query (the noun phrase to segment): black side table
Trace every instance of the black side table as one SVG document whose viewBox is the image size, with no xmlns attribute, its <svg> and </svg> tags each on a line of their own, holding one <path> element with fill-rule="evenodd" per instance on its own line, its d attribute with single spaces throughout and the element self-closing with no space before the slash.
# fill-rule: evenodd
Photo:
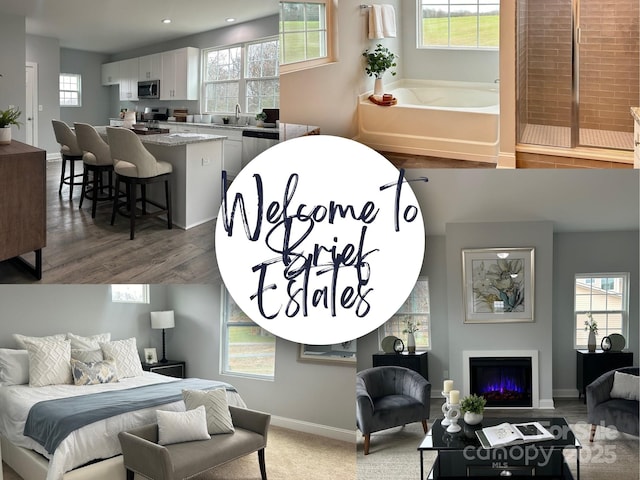
<svg viewBox="0 0 640 480">
<path fill-rule="evenodd" d="M 424 351 L 416 351 L 415 355 L 407 352 L 397 353 L 388 353 L 380 352 L 373 355 L 373 366 L 399 366 L 411 369 L 421 374 L 424 378 L 428 380 L 428 352 Z"/>
<path fill-rule="evenodd" d="M 158 363 L 151 364 L 142 362 L 142 366 L 143 370 L 177 378 L 186 378 L 186 365 L 185 361 L 178 361 L 168 360 L 167 362 L 163 363 L 158 362 Z"/>
<path fill-rule="evenodd" d="M 597 350 L 594 353 L 587 350 L 577 350 L 577 363 L 576 372 L 577 376 L 576 380 L 579 393 L 579 398 L 584 395 L 584 401 L 586 404 L 586 387 L 593 381 L 605 372 L 619 368 L 633 365 L 633 352 L 616 352 Z"/>
</svg>

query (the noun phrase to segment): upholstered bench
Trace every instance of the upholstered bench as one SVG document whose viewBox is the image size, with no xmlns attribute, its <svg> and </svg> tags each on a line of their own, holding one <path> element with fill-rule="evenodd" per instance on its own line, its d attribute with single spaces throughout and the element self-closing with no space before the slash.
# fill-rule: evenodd
<svg viewBox="0 0 640 480">
<path fill-rule="evenodd" d="M 182 480 L 257 451 L 262 480 L 267 480 L 264 453 L 267 441 L 267 434 L 271 415 L 251 410 L 229 406 L 235 432 L 211 435 L 211 439 L 185 442 L 162 445 L 158 445 L 158 424 L 152 424 L 119 433 L 119 437 L 128 480 L 133 480 L 135 472 L 152 480 Z"/>
</svg>

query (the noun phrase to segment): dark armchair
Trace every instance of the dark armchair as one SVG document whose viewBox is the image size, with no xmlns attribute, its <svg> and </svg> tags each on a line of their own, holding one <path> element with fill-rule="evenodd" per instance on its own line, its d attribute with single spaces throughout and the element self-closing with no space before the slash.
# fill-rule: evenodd
<svg viewBox="0 0 640 480">
<path fill-rule="evenodd" d="M 356 384 L 356 414 L 357 426 L 364 436 L 364 455 L 369 453 L 371 433 L 415 422 L 422 422 L 423 430 L 427 432 L 427 421 L 429 416 L 431 385 L 427 380 L 415 371 L 403 367 L 387 366 L 382 366 L 363 370 L 357 373 Z"/>
<path fill-rule="evenodd" d="M 610 393 L 613 386 L 615 371 L 639 376 L 639 367 L 624 367 L 604 373 L 586 387 L 586 394 L 588 421 L 591 425 L 590 442 L 592 442 L 595 436 L 597 425 L 613 426 L 619 431 L 633 435 L 638 436 L 639 432 L 639 401 L 620 398 L 611 398 Z"/>
</svg>

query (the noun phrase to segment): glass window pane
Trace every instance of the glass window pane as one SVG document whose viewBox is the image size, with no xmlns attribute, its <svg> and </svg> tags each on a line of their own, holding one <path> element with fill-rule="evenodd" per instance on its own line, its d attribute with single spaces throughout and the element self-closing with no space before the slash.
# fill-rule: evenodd
<svg viewBox="0 0 640 480">
<path fill-rule="evenodd" d="M 142 303 L 149 304 L 149 286 L 146 284 L 111 284 L 111 292 L 112 302 L 125 303 Z"/>
<path fill-rule="evenodd" d="M 258 326 L 231 326 L 228 330 L 229 337 L 228 352 L 228 360 L 227 367 L 229 372 L 273 377 L 275 372 L 275 337 Z"/>
</svg>

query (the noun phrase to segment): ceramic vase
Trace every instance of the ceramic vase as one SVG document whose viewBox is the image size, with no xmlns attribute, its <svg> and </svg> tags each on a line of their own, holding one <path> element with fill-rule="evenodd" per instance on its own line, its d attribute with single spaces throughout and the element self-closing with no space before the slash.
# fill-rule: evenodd
<svg viewBox="0 0 640 480">
<path fill-rule="evenodd" d="M 588 337 L 588 351 L 591 352 L 595 352 L 596 348 L 596 337 L 594 332 L 590 330 Z"/>
<path fill-rule="evenodd" d="M 416 350 L 415 338 L 413 333 L 411 331 L 409 334 L 408 332 L 407 343 L 407 350 L 409 354 L 414 354 Z"/>
<path fill-rule="evenodd" d="M 468 425 L 476 425 L 482 422 L 483 418 L 483 414 L 479 413 L 473 413 L 468 411 L 464 413 L 464 422 Z"/>
<path fill-rule="evenodd" d="M 11 143 L 11 127 L 7 126 L 9 127 L 4 127 L 0 128 L 0 144 L 2 144 L 7 145 Z"/>
<path fill-rule="evenodd" d="M 383 78 L 376 78 L 374 84 L 374 95 L 377 95 L 382 96 L 384 92 Z"/>
</svg>

